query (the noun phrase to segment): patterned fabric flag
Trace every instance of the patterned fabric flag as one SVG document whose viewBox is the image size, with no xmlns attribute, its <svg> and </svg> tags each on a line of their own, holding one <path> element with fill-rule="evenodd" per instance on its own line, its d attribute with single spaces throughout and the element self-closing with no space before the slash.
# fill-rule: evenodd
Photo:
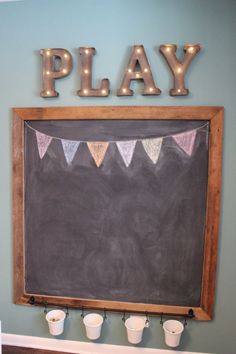
<svg viewBox="0 0 236 354">
<path fill-rule="evenodd" d="M 154 138 L 152 139 L 146 139 L 142 140 L 142 143 L 145 150 L 147 154 L 154 164 L 156 164 L 158 160 L 162 144 L 163 138 Z"/>
<path fill-rule="evenodd" d="M 106 152 L 109 145 L 109 142 L 87 142 L 87 145 L 90 152 L 98 168 L 100 166 L 103 161 Z"/>
<path fill-rule="evenodd" d="M 61 141 L 65 157 L 68 164 L 71 164 L 79 146 L 80 142 L 78 141 L 74 141 L 64 140 L 62 139 Z"/>
<path fill-rule="evenodd" d="M 133 155 L 135 147 L 137 141 L 135 140 L 131 140 L 133 141 L 120 141 L 116 142 L 116 144 L 121 155 L 123 159 L 126 166 L 127 167 L 130 165 Z"/>
<path fill-rule="evenodd" d="M 52 137 L 46 135 L 37 131 L 36 132 L 37 144 L 40 158 L 42 159 L 44 156 L 48 148 L 50 143 L 51 143 Z"/>
<path fill-rule="evenodd" d="M 187 154 L 191 157 L 192 153 L 196 136 L 196 130 L 193 130 L 191 131 L 175 135 L 172 136 L 173 138 L 176 142 L 185 152 Z"/>
</svg>

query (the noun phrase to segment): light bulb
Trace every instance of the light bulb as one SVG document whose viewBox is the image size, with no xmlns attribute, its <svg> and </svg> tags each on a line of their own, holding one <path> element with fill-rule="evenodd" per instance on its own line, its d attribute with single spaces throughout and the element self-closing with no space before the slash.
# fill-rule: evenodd
<svg viewBox="0 0 236 354">
<path fill-rule="evenodd" d="M 50 51 L 48 49 L 46 52 L 47 57 L 48 56 L 50 56 Z"/>
<path fill-rule="evenodd" d="M 68 54 L 66 52 L 64 55 L 64 58 L 68 58 Z"/>
<path fill-rule="evenodd" d="M 64 69 L 61 71 L 65 74 L 68 72 L 66 71 L 68 70 Z"/>
<path fill-rule="evenodd" d="M 144 72 L 148 72 L 148 69 L 146 68 L 145 67 Z"/>
<path fill-rule="evenodd" d="M 125 93 L 127 91 L 126 88 L 124 88 L 121 90 Z"/>
<path fill-rule="evenodd" d="M 89 52 L 88 48 L 87 50 L 86 48 L 85 53 L 88 54 Z"/>
<path fill-rule="evenodd" d="M 102 94 L 106 94 L 107 91 L 106 90 L 102 90 Z"/>
<path fill-rule="evenodd" d="M 139 47 L 137 50 L 137 53 L 140 53 L 141 51 L 141 49 Z"/>
<path fill-rule="evenodd" d="M 83 91 L 84 94 L 87 94 L 88 92 L 87 88 L 86 90 L 85 88 Z"/>
<path fill-rule="evenodd" d="M 84 71 L 85 74 L 88 74 L 89 72 L 88 68 L 87 70 L 86 68 Z"/>
<path fill-rule="evenodd" d="M 153 88 L 151 86 L 149 89 L 150 92 L 153 92 Z"/>
<path fill-rule="evenodd" d="M 177 70 L 179 74 L 182 70 L 183 69 L 179 68 Z"/>
<path fill-rule="evenodd" d="M 46 71 L 46 75 L 50 75 L 50 71 Z"/>
</svg>

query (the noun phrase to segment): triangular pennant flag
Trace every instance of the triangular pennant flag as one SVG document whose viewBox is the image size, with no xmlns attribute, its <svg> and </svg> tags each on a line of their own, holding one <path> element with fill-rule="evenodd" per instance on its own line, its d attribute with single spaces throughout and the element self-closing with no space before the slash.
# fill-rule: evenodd
<svg viewBox="0 0 236 354">
<path fill-rule="evenodd" d="M 126 166 L 127 167 L 130 165 L 133 155 L 135 147 L 137 141 L 135 140 L 131 140 L 133 141 L 120 141 L 116 142 L 118 149 L 123 159 Z"/>
<path fill-rule="evenodd" d="M 175 135 L 172 136 L 173 138 L 180 147 L 190 156 L 191 156 L 193 150 L 196 134 L 196 130 L 193 130 L 191 131 Z"/>
<path fill-rule="evenodd" d="M 142 140 L 142 143 L 145 150 L 147 154 L 155 165 L 158 160 L 162 144 L 163 138 L 154 138 L 152 139 L 146 139 Z"/>
<path fill-rule="evenodd" d="M 87 145 L 90 152 L 98 168 L 100 166 L 103 161 L 105 154 L 109 145 L 109 142 L 87 142 Z"/>
<path fill-rule="evenodd" d="M 36 134 L 38 149 L 40 158 L 42 159 L 44 156 L 52 139 L 52 137 L 46 135 L 37 131 L 36 130 Z"/>
<path fill-rule="evenodd" d="M 78 147 L 80 143 L 79 141 L 73 141 L 65 140 L 61 139 L 61 141 L 65 157 L 68 164 L 70 164 L 72 162 L 75 155 L 77 151 Z"/>
</svg>

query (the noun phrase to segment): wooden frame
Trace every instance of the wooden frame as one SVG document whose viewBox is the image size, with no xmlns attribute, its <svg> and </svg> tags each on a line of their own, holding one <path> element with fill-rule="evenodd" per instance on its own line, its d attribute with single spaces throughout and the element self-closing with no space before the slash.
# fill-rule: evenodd
<svg viewBox="0 0 236 354">
<path fill-rule="evenodd" d="M 219 224 L 220 204 L 221 170 L 222 141 L 223 119 L 223 107 L 202 107 L 198 106 L 192 107 L 189 106 L 185 107 L 154 107 L 156 106 L 138 107 L 119 106 L 113 107 L 94 107 L 89 107 L 13 108 L 13 222 L 14 244 L 14 302 L 18 304 L 27 304 L 31 295 L 25 292 L 24 281 L 24 171 L 24 121 L 29 120 L 97 119 L 164 119 L 175 120 L 179 119 L 192 120 L 208 120 L 210 124 L 209 150 L 208 185 L 207 200 L 206 223 L 202 286 L 201 303 L 200 307 L 193 308 L 196 320 L 210 320 L 213 315 L 213 311 L 216 271 L 217 245 Z M 151 313 L 184 314 L 188 313 L 189 308 L 180 306 L 150 305 L 131 303 L 123 303 L 111 301 L 89 300 L 48 296 L 41 296 L 35 295 L 36 302 L 46 302 L 50 304 L 67 305 L 71 307 L 97 308 L 111 310 L 125 310 L 131 312 L 141 311 Z"/>
</svg>

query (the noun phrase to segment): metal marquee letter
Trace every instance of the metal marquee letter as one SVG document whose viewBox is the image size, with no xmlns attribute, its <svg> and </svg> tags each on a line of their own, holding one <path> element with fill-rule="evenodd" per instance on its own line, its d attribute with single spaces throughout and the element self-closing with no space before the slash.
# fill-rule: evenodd
<svg viewBox="0 0 236 354">
<path fill-rule="evenodd" d="M 183 50 L 185 53 L 183 60 L 181 62 L 177 60 L 176 55 L 177 46 L 174 44 L 162 44 L 159 49 L 162 54 L 166 60 L 173 74 L 174 78 L 174 87 L 170 91 L 170 96 L 184 96 L 188 95 L 189 91 L 185 86 L 184 78 L 187 70 L 192 60 L 201 49 L 199 44 L 188 44 L 184 45 Z"/>
<path fill-rule="evenodd" d="M 93 96 L 97 97 L 102 96 L 108 96 L 109 94 L 109 80 L 107 79 L 102 79 L 100 88 L 96 89 L 92 89 L 92 56 L 96 54 L 96 52 L 95 48 L 89 47 L 90 48 L 81 47 L 79 48 L 79 52 L 81 59 L 81 88 L 82 89 L 78 90 L 78 95 L 81 96 L 86 97 Z"/>
<path fill-rule="evenodd" d="M 128 64 L 121 86 L 117 91 L 117 96 L 132 96 L 134 91 L 130 89 L 131 80 L 143 80 L 144 84 L 144 88 L 141 95 L 160 95 L 161 91 L 160 89 L 156 87 L 154 81 L 153 77 L 148 60 L 147 59 L 143 45 L 134 45 L 131 54 Z M 137 64 L 140 68 L 140 71 L 135 71 Z"/>
<path fill-rule="evenodd" d="M 40 52 L 43 58 L 43 88 L 39 96 L 46 98 L 59 96 L 59 93 L 55 89 L 54 85 L 55 83 L 55 79 L 59 79 L 66 76 L 71 72 L 72 66 L 72 57 L 69 51 L 65 49 L 57 48 L 53 48 L 49 49 L 41 49 Z"/>
</svg>

